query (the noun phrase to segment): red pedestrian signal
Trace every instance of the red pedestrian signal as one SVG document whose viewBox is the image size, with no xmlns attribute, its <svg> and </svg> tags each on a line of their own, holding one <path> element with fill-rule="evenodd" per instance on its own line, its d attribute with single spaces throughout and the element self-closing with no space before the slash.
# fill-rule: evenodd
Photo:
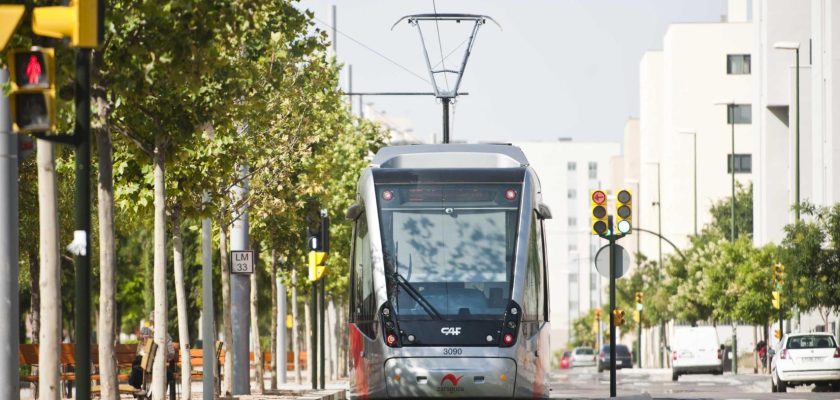
<svg viewBox="0 0 840 400">
<path fill-rule="evenodd" d="M 9 53 L 8 64 L 10 68 L 11 82 L 10 106 L 13 120 L 13 130 L 18 133 L 39 132 L 47 132 L 55 130 L 55 118 L 54 53 L 53 49 L 33 48 L 29 50 L 16 50 Z"/>
</svg>

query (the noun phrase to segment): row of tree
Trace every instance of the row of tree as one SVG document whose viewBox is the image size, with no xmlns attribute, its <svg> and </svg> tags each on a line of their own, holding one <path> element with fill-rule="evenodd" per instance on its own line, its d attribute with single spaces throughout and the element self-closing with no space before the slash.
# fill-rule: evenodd
<svg viewBox="0 0 840 400">
<path fill-rule="evenodd" d="M 735 321 L 763 327 L 778 319 L 779 311 L 772 306 L 772 292 L 779 289 L 782 299 L 782 311 L 786 318 L 790 317 L 794 306 L 803 312 L 817 311 L 827 327 L 831 311 L 840 311 L 840 229 L 840 203 L 830 207 L 819 207 L 805 203 L 801 207 L 802 221 L 786 225 L 784 237 L 779 244 L 768 244 L 757 248 L 752 241 L 752 186 L 738 188 L 736 195 L 736 240 L 730 241 L 731 198 L 722 199 L 711 207 L 712 222 L 697 235 L 690 237 L 690 247 L 681 250 L 682 254 L 671 254 L 664 258 L 662 264 L 637 254 L 637 263 L 632 274 L 617 281 L 617 306 L 629 312 L 621 332 L 634 332 L 637 322 L 628 316 L 636 309 L 635 292 L 643 293 L 644 315 L 642 321 L 643 327 L 657 326 L 665 320 L 694 325 L 702 321 L 713 324 Z M 591 312 L 573 322 L 573 339 L 571 345 L 593 344 L 596 338 L 591 329 L 595 313 Z M 772 265 L 778 262 L 784 265 L 782 288 L 777 288 Z M 606 311 L 601 318 L 608 324 Z"/>
<path fill-rule="evenodd" d="M 247 207 L 251 221 L 251 246 L 261 254 L 257 275 L 307 290 L 304 280 L 292 281 L 293 271 L 302 276 L 305 230 L 317 222 L 317 211 L 325 207 L 334 221 L 341 221 L 346 208 L 354 201 L 355 183 L 370 154 L 383 144 L 385 134 L 378 126 L 352 116 L 338 89 L 338 67 L 328 52 L 327 34 L 313 27 L 313 14 L 288 1 L 236 1 L 208 0 L 199 2 L 114 0 L 107 3 L 105 44 L 94 53 L 92 103 L 98 197 L 95 202 L 92 263 L 98 282 L 96 325 L 103 399 L 118 399 L 113 347 L 120 333 L 135 333 L 141 320 L 154 320 L 155 341 L 164 349 L 168 331 L 179 344 L 183 358 L 196 337 L 198 313 L 202 301 L 213 301 L 224 340 L 231 338 L 228 254 L 229 227 Z M 58 246 L 72 240 L 73 152 L 39 140 L 37 162 L 28 159 L 21 167 L 21 267 L 22 311 L 28 313 L 29 339 L 56 346 L 61 340 L 73 340 L 72 261 Z M 346 294 L 350 227 L 337 222 L 331 226 L 332 246 L 327 291 L 329 300 L 341 308 Z M 203 219 L 213 220 L 215 299 L 200 299 L 201 258 L 199 230 Z M 72 53 L 59 43 L 33 37 L 27 20 L 12 42 L 19 48 L 35 44 L 58 47 L 60 93 L 73 92 Z M 57 352 L 40 351 L 40 398 L 58 399 Z M 253 335 L 276 330 L 276 314 L 256 312 Z M 276 303 L 271 285 L 256 285 L 264 279 L 251 279 L 258 306 Z M 165 357 L 157 357 L 153 374 L 154 396 L 163 396 Z M 59 131 L 69 131 L 73 123 L 71 102 L 59 102 Z M 223 392 L 229 391 L 233 357 L 225 357 Z M 182 377 L 189 380 L 189 358 L 182 360 Z M 243 197 L 235 189 L 247 184 L 249 189 Z M 184 396 L 189 397 L 189 383 L 182 384 Z"/>
</svg>

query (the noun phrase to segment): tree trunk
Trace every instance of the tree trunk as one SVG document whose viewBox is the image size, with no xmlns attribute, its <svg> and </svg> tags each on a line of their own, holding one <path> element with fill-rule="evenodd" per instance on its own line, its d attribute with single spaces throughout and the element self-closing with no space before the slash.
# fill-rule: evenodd
<svg viewBox="0 0 840 400">
<path fill-rule="evenodd" d="M 28 250 L 27 252 L 30 275 L 31 275 L 30 306 L 30 312 L 29 319 L 30 327 L 29 338 L 32 343 L 37 343 L 40 330 L 40 267 L 39 263 L 38 250 Z"/>
<path fill-rule="evenodd" d="M 191 384 L 190 345 L 188 327 L 188 320 L 183 267 L 183 248 L 180 215 L 181 211 L 179 205 L 175 205 L 172 211 L 172 232 L 173 254 L 173 264 L 175 283 L 177 310 L 178 332 L 178 340 L 180 349 L 181 367 L 181 379 L 182 395 L 184 399 L 191 399 Z"/>
<path fill-rule="evenodd" d="M 95 130 L 97 146 L 98 172 L 98 204 L 100 290 L 98 328 L 98 343 L 99 373 L 101 377 L 101 400 L 115 400 L 119 398 L 117 375 L 118 371 L 115 355 L 115 345 L 117 341 L 116 330 L 116 306 L 115 291 L 116 287 L 115 264 L 116 249 L 115 240 L 113 186 L 113 172 L 112 145 L 109 130 L 104 125 Z M 97 96 L 96 100 L 100 115 L 100 120 L 104 120 L 103 115 L 106 111 L 105 99 Z"/>
<path fill-rule="evenodd" d="M 296 268 L 291 267 L 291 287 L 292 291 L 291 296 L 291 306 L 293 322 L 292 333 L 293 356 L 294 358 L 293 362 L 297 384 L 302 384 L 302 376 L 300 362 L 300 351 L 298 313 L 296 278 Z"/>
<path fill-rule="evenodd" d="M 222 391 L 226 396 L 230 396 L 232 388 L 233 355 L 231 351 L 232 347 L 232 332 L 231 309 L 230 276 L 228 248 L 228 239 L 227 235 L 229 227 L 225 222 L 225 212 L 222 211 L 220 221 L 220 257 L 222 268 L 221 280 L 222 288 L 222 313 L 225 356 L 223 370 L 223 387 Z"/>
<path fill-rule="evenodd" d="M 158 345 L 158 350 L 154 359 L 152 383 L 153 400 L 164 400 L 166 383 L 166 367 L 168 355 L 167 340 L 167 304 L 166 281 L 166 239 L 165 232 L 166 228 L 165 166 L 165 151 L 162 139 L 158 133 L 155 140 L 154 158 L 154 266 L 153 270 L 154 302 L 154 342 Z"/>
<path fill-rule="evenodd" d="M 264 366 L 263 357 L 261 349 L 258 312 L 258 299 L 257 274 L 259 255 L 259 246 L 255 244 L 254 271 L 250 276 L 250 305 L 251 327 L 252 340 L 256 377 L 256 394 L 261 394 L 265 392 L 264 377 Z"/>
<path fill-rule="evenodd" d="M 59 377 L 62 331 L 60 277 L 60 261 L 57 192 L 54 151 L 54 144 L 44 140 L 37 140 L 37 148 L 40 242 L 40 268 L 39 287 L 43 297 L 40 304 L 41 328 L 39 335 L 39 379 L 38 384 L 40 400 L 58 400 L 61 396 Z"/>
<path fill-rule="evenodd" d="M 278 317 L 278 306 L 277 291 L 278 287 L 276 282 L 277 276 L 277 261 L 276 250 L 272 248 L 271 255 L 271 313 L 270 336 L 270 351 L 274 353 L 271 361 L 270 368 L 272 372 L 272 376 L 270 388 L 276 391 L 279 377 L 278 360 L 281 355 L 277 339 L 279 318 Z"/>
</svg>

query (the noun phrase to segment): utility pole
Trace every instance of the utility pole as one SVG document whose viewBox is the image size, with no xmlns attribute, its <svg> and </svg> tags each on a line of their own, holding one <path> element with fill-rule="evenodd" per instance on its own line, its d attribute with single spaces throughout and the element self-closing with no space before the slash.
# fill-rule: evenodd
<svg viewBox="0 0 840 400">
<path fill-rule="evenodd" d="M 609 253 L 610 295 L 610 329 L 610 397 L 613 398 L 617 396 L 616 379 L 616 328 L 615 324 L 616 298 L 616 290 L 615 286 L 616 272 L 616 235 L 612 234 L 613 230 L 613 216 L 609 216 Z"/>
<path fill-rule="evenodd" d="M 287 376 L 286 371 L 287 338 L 286 329 L 286 288 L 282 280 L 279 276 L 276 278 L 277 294 L 277 326 L 276 328 L 278 333 L 276 347 L 276 369 L 275 374 L 277 375 L 275 379 L 278 385 L 286 383 Z M 280 262 L 281 270 L 286 261 L 285 256 L 281 256 Z"/>
<path fill-rule="evenodd" d="M 18 185 L 18 137 L 12 131 L 12 121 L 8 96 L 0 90 L 0 193 L 4 193 L 0 198 L 0 312 L 10 323 L 0 324 L 0 386 L 8 388 L 18 388 L 20 384 L 19 377 L 19 323 L 19 278 Z M 9 81 L 9 72 L 5 69 L 0 69 L 0 84 Z M 7 395 L 16 400 L 20 398 L 18 390 L 10 390 Z"/>
<path fill-rule="evenodd" d="M 250 394 L 250 362 L 249 358 L 250 316 L 250 277 L 246 274 L 237 274 L 231 273 L 231 315 L 233 338 L 232 337 L 233 374 L 232 381 L 233 395 L 245 395 Z M 231 251 L 249 249 L 249 227 L 248 204 L 241 204 L 238 209 L 233 211 L 236 218 L 232 221 L 230 243 Z M 248 167 L 244 165 L 239 165 L 239 177 L 240 181 L 233 189 L 235 201 L 241 201 L 246 198 L 249 188 L 248 177 Z M 240 135 L 247 131 L 247 127 L 240 127 Z"/>
</svg>

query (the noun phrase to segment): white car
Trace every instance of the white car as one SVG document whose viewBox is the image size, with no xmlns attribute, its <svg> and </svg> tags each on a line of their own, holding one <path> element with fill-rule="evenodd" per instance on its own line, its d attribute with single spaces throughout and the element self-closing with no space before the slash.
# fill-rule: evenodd
<svg viewBox="0 0 840 400">
<path fill-rule="evenodd" d="M 840 349 L 834 336 L 827 333 L 792 333 L 784 336 L 774 353 L 771 363 L 771 383 L 773 392 L 786 392 L 787 388 L 800 385 L 831 385 L 833 390 L 840 391 Z"/>
<path fill-rule="evenodd" d="M 672 359 L 672 381 L 677 381 L 681 375 L 692 374 L 712 374 L 719 375 L 723 373 L 722 354 L 715 327 L 709 326 L 695 327 L 683 326 L 677 326 L 671 343 Z"/>
<path fill-rule="evenodd" d="M 590 366 L 595 366 L 596 360 L 596 356 L 593 349 L 589 347 L 577 347 L 572 351 L 571 358 L 571 367 Z"/>
</svg>

